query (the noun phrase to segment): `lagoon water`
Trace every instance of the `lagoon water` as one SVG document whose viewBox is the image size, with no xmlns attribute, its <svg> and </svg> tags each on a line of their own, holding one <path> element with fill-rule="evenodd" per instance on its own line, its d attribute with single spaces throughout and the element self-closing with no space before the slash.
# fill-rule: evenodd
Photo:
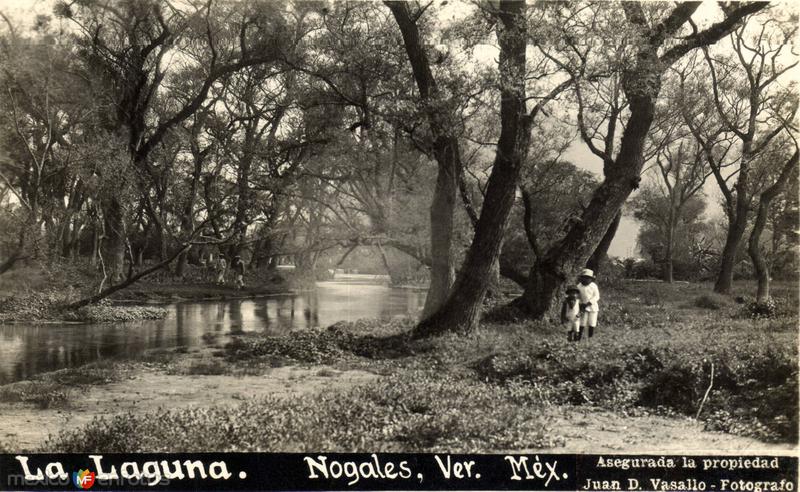
<svg viewBox="0 0 800 492">
<path fill-rule="evenodd" d="M 318 283 L 315 291 L 243 300 L 180 303 L 168 306 L 169 316 L 164 320 L 97 324 L 0 325 L 0 384 L 27 379 L 36 374 L 81 365 L 98 360 L 135 358 L 148 350 L 198 346 L 207 343 L 202 336 L 207 333 L 261 332 L 271 334 L 282 334 L 293 330 L 330 325 L 339 321 L 351 321 L 363 318 L 389 318 L 401 316 L 417 316 L 424 305 L 425 291 L 389 287 L 384 278 L 361 275 L 350 275 L 343 278 Z"/>
</svg>

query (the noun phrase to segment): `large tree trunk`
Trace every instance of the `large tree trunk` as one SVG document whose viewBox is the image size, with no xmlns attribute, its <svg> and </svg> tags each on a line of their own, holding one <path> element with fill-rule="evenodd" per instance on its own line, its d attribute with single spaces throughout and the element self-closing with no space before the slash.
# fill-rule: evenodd
<svg viewBox="0 0 800 492">
<path fill-rule="evenodd" d="M 453 217 L 455 208 L 457 187 L 456 176 L 458 155 L 458 149 L 444 143 L 443 148 L 437 151 L 438 173 L 436 185 L 430 211 L 431 233 L 430 239 L 431 249 L 430 284 L 422 314 L 423 318 L 428 317 L 443 305 L 447 298 L 455 278 L 454 256 L 452 246 L 454 231 L 454 224 Z"/>
<path fill-rule="evenodd" d="M 752 144 L 752 138 L 743 139 L 740 161 L 739 172 L 735 186 L 735 207 L 727 209 L 729 225 L 723 250 L 720 261 L 720 271 L 714 287 L 714 292 L 725 294 L 730 294 L 733 283 L 733 272 L 737 262 L 737 252 L 747 227 L 751 194 L 749 178 Z"/>
<path fill-rule="evenodd" d="M 534 318 L 542 318 L 548 314 L 555 317 L 557 300 L 566 282 L 572 279 L 586 263 L 620 212 L 629 195 L 638 185 L 643 164 L 643 146 L 654 116 L 656 99 L 660 89 L 661 70 L 657 68 L 658 62 L 647 57 L 655 57 L 655 53 L 640 53 L 640 64 L 623 75 L 623 87 L 630 106 L 630 118 L 622 137 L 619 154 L 613 164 L 608 167 L 604 181 L 595 191 L 589 205 L 584 211 L 580 220 L 573 225 L 563 239 L 552 245 L 532 271 L 524 293 L 514 304 Z"/>
<path fill-rule="evenodd" d="M 233 241 L 229 251 L 231 256 L 241 255 L 246 245 L 248 227 L 250 222 L 249 218 L 253 204 L 250 183 L 251 168 L 253 161 L 253 154 L 256 142 L 256 125 L 259 119 L 255 118 L 245 129 L 245 132 L 241 155 L 238 161 L 237 174 L 237 204 L 232 227 Z"/>
<path fill-rule="evenodd" d="M 423 318 L 428 317 L 443 305 L 448 296 L 455 277 L 454 257 L 452 247 L 454 232 L 453 218 L 458 188 L 458 179 L 460 172 L 460 150 L 457 137 L 453 134 L 451 115 L 448 111 L 449 103 L 437 100 L 440 96 L 418 28 L 409 11 L 407 3 L 400 1 L 387 1 L 386 4 L 391 10 L 403 37 L 405 47 L 426 113 L 433 138 L 433 151 L 438 167 L 437 179 L 430 211 L 431 231 L 431 249 L 430 284 L 423 312 Z"/>
<path fill-rule="evenodd" d="M 125 252 L 125 246 L 126 242 L 124 222 L 124 204 L 119 201 L 116 196 L 104 201 L 104 240 L 102 243 L 102 250 L 103 260 L 108 278 L 111 283 L 116 283 L 122 280 L 124 268 Z"/>
<path fill-rule="evenodd" d="M 614 219 L 587 263 L 587 267 L 593 270 L 596 274 L 601 271 L 608 258 L 608 251 L 614 239 L 622 218 L 622 214 L 620 211 Z"/>
<path fill-rule="evenodd" d="M 775 183 L 765 190 L 760 196 L 757 214 L 748 243 L 748 252 L 754 266 L 758 285 L 756 299 L 757 303 L 766 303 L 770 297 L 770 270 L 769 265 L 763 256 L 760 246 L 760 239 L 767 222 L 769 210 L 772 200 L 781 192 L 791 173 L 798 163 L 798 152 L 796 151 L 783 168 Z"/>
<path fill-rule="evenodd" d="M 181 219 L 181 233 L 185 235 L 194 231 L 193 220 L 194 207 L 198 192 L 202 171 L 203 161 L 207 153 L 199 150 L 194 142 L 192 144 L 192 152 L 194 161 L 194 165 L 189 193 L 183 207 Z M 176 273 L 179 276 L 183 276 L 188 259 L 189 249 L 185 249 L 179 256 L 177 260 Z"/>
<path fill-rule="evenodd" d="M 737 213 L 734 217 L 729 219 L 729 225 L 726 237 L 726 241 L 720 259 L 720 270 L 714 288 L 715 292 L 728 295 L 731 291 L 733 283 L 733 273 L 737 260 L 737 253 L 739 245 L 744 235 L 747 225 L 747 217 L 746 213 Z M 737 201 L 741 200 L 737 197 Z"/>
<path fill-rule="evenodd" d="M 419 323 L 414 332 L 415 336 L 427 336 L 449 331 L 470 331 L 476 326 L 479 314 L 492 274 L 492 269 L 498 259 L 503 236 L 509 214 L 515 199 L 517 185 L 522 165 L 526 159 L 529 145 L 531 117 L 526 113 L 524 79 L 518 75 L 525 72 L 526 58 L 526 30 L 523 10 L 525 6 L 523 2 L 501 1 L 499 18 L 503 26 L 498 26 L 498 39 L 500 46 L 499 65 L 504 83 L 501 89 L 501 103 L 500 107 L 501 131 L 494 163 L 487 185 L 487 191 L 473 240 L 449 297 L 439 310 Z"/>
<path fill-rule="evenodd" d="M 668 219 L 667 241 L 666 244 L 663 271 L 663 281 L 669 283 L 673 283 L 673 267 L 674 245 L 674 234 L 676 226 L 675 209 L 671 208 Z"/>
</svg>

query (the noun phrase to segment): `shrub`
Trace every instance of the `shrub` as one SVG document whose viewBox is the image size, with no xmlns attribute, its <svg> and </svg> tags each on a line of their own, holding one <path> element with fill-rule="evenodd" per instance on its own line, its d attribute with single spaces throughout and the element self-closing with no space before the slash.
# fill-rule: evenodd
<svg viewBox="0 0 800 492">
<path fill-rule="evenodd" d="M 746 303 L 743 309 L 743 315 L 752 319 L 771 319 L 777 317 L 777 306 L 775 302 L 772 298 L 770 298 L 763 302 L 754 301 Z"/>
</svg>

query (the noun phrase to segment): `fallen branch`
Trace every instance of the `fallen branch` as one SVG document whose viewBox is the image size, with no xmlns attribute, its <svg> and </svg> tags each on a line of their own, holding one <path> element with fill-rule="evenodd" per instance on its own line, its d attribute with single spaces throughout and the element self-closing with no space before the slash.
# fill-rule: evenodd
<svg viewBox="0 0 800 492">
<path fill-rule="evenodd" d="M 702 411 L 703 407 L 706 402 L 711 390 L 713 386 L 714 378 L 714 364 L 712 361 L 711 366 L 711 370 L 709 386 L 708 387 L 700 404 L 695 418 L 698 419 Z"/>
<path fill-rule="evenodd" d="M 125 288 L 142 278 L 155 272 L 163 268 L 172 262 L 181 254 L 186 251 L 191 247 L 192 243 L 187 243 L 168 258 L 144 270 L 139 273 L 128 278 L 123 282 L 109 287 L 90 297 L 69 304 L 63 307 L 69 310 L 77 309 L 97 302 L 120 290 Z"/>
</svg>

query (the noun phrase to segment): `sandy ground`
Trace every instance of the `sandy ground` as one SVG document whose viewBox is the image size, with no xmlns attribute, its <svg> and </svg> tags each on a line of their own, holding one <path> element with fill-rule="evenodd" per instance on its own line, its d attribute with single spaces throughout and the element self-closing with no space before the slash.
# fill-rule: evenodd
<svg viewBox="0 0 800 492">
<path fill-rule="evenodd" d="M 789 444 L 769 444 L 754 439 L 718 432 L 704 431 L 702 423 L 690 418 L 669 418 L 654 416 L 627 417 L 598 408 L 588 407 L 554 407 L 550 413 L 553 419 L 552 427 L 565 437 L 565 446 L 543 450 L 554 453 L 574 453 L 655 454 L 748 454 L 797 455 L 798 448 Z"/>
<path fill-rule="evenodd" d="M 80 395 L 72 395 L 69 409 L 39 409 L 27 404 L 0 404 L 0 440 L 8 443 L 16 449 L 28 450 L 42 445 L 50 433 L 56 435 L 62 429 L 79 427 L 96 417 L 127 413 L 144 413 L 162 408 L 173 408 L 235 404 L 247 398 L 271 395 L 286 397 L 354 386 L 378 378 L 375 374 L 357 370 L 340 371 L 324 366 L 305 368 L 294 366 L 286 366 L 267 370 L 266 374 L 255 376 L 204 375 L 170 375 L 153 369 L 140 371 L 129 379 L 98 386 L 84 386 L 79 389 Z"/>
</svg>

